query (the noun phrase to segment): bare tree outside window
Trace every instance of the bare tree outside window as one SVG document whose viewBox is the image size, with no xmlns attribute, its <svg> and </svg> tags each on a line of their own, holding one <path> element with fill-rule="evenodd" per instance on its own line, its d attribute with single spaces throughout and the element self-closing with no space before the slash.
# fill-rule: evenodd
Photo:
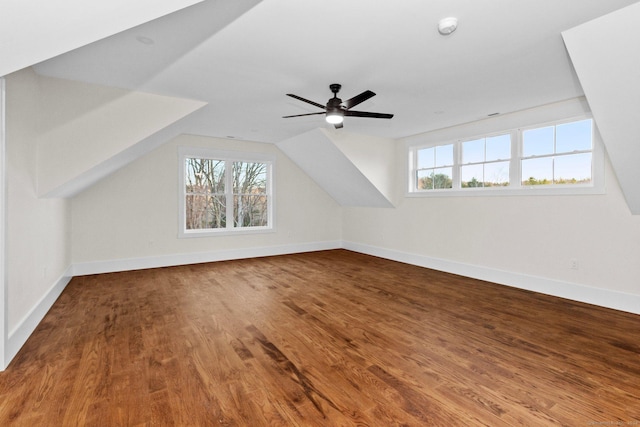
<svg viewBox="0 0 640 427">
<path fill-rule="evenodd" d="M 268 211 L 267 164 L 258 162 L 234 162 L 222 160 L 202 158 L 185 158 L 185 229 L 192 230 L 258 227 L 264 227 L 269 225 Z M 228 175 L 232 177 L 228 182 Z"/>
<path fill-rule="evenodd" d="M 233 175 L 234 217 L 234 227 L 243 227 L 268 226 L 268 217 L 266 173 L 266 164 L 262 163 L 256 163 L 234 162 L 233 167 Z"/>
</svg>

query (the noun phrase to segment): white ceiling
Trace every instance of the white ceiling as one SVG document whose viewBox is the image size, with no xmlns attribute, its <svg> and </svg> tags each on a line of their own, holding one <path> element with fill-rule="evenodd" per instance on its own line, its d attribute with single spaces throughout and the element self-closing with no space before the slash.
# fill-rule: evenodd
<svg viewBox="0 0 640 427">
<path fill-rule="evenodd" d="M 202 1 L 203 0 L 137 0 L 133 2 L 129 0 L 92 1 L 78 0 L 1 0 L 0 5 L 0 76 L 5 75 L 111 35 Z"/>
<path fill-rule="evenodd" d="M 284 95 L 289 92 L 323 104 L 330 98 L 329 83 L 341 83 L 343 100 L 369 89 L 378 95 L 359 105 L 356 109 L 396 114 L 392 120 L 346 117 L 345 131 L 377 136 L 397 138 L 480 119 L 492 113 L 506 113 L 584 95 L 562 41 L 561 32 L 630 4 L 637 0 L 431 0 L 376 1 L 368 0 L 329 0 L 319 1 L 283 0 L 206 0 L 201 3 L 54 58 L 35 66 L 35 71 L 43 75 L 205 101 L 210 104 L 186 119 L 184 132 L 275 143 L 325 125 L 322 116 L 285 119 L 281 116 L 321 111 Z M 443 37 L 436 31 L 439 19 L 452 15 L 459 19 L 458 31 Z M 227 26 L 228 17 L 253 7 Z"/>
</svg>

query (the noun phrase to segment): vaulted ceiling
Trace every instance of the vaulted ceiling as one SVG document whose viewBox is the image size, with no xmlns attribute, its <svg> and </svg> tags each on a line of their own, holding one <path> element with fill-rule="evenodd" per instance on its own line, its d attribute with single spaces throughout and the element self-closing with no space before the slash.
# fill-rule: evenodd
<svg viewBox="0 0 640 427">
<path fill-rule="evenodd" d="M 128 29 L 202 1 L 203 0 L 138 0 L 134 2 L 126 0 L 94 1 L 90 2 L 82 0 L 56 0 L 52 1 L 34 0 L 21 0 L 19 1 L 3 1 L 0 6 L 0 76 L 5 75 Z"/>
<path fill-rule="evenodd" d="M 366 0 L 328 0 L 317 2 L 294 0 L 209 0 L 38 64 L 34 69 L 43 75 L 208 102 L 208 106 L 193 114 L 187 128 L 193 133 L 274 143 L 323 125 L 322 115 L 283 120 L 281 116 L 319 111 L 315 107 L 284 96 L 289 92 L 323 104 L 330 98 L 329 83 L 342 83 L 343 100 L 368 89 L 378 94 L 357 109 L 394 113 L 392 121 L 350 118 L 344 125 L 351 132 L 396 138 L 484 118 L 489 114 L 510 112 L 579 96 L 583 93 L 562 40 L 561 32 L 637 1 L 633 0 L 542 0 L 528 1 L 494 0 L 487 1 L 459 0 L 383 2 Z M 436 28 L 441 17 L 456 16 L 460 22 L 456 32 L 442 37 Z"/>
<path fill-rule="evenodd" d="M 329 83 L 341 83 L 343 100 L 370 88 L 378 95 L 360 104 L 357 109 L 396 114 L 392 120 L 346 117 L 345 131 L 380 138 L 399 138 L 486 118 L 489 114 L 511 112 L 581 96 L 585 92 L 562 38 L 563 32 L 630 5 L 638 0 L 524 0 L 456 0 L 384 2 L 327 0 L 320 2 L 293 0 L 157 0 L 94 2 L 89 6 L 79 0 L 28 0 L 3 6 L 0 15 L 0 55 L 3 59 L 0 75 L 31 65 L 39 75 L 126 90 L 195 101 L 204 106 L 184 116 L 182 112 L 160 137 L 184 133 L 276 143 L 328 126 L 321 115 L 284 119 L 284 115 L 318 112 L 317 107 L 285 96 L 289 92 L 322 104 L 330 98 Z M 451 16 L 458 17 L 458 29 L 450 35 L 440 35 L 437 28 L 439 19 Z M 124 156 L 101 174 L 108 173 L 129 159 Z M 83 189 L 83 184 L 70 180 L 68 188 Z M 584 42 L 579 42 L 574 51 L 585 50 Z"/>
</svg>

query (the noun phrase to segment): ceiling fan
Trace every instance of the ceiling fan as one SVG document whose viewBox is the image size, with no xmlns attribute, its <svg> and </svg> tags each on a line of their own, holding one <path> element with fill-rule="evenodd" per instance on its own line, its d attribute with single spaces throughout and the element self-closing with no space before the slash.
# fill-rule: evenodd
<svg viewBox="0 0 640 427">
<path fill-rule="evenodd" d="M 345 116 L 362 117 L 374 118 L 391 119 L 394 114 L 379 113 L 349 110 L 353 107 L 367 100 L 376 95 L 373 91 L 367 90 L 343 102 L 337 95 L 342 85 L 334 83 L 329 86 L 334 96 L 328 100 L 326 106 L 306 99 L 293 94 L 286 95 L 310 104 L 325 110 L 322 112 L 285 116 L 283 118 L 297 117 L 315 115 L 326 114 L 326 121 L 334 125 L 336 129 L 343 127 L 343 121 Z"/>
</svg>

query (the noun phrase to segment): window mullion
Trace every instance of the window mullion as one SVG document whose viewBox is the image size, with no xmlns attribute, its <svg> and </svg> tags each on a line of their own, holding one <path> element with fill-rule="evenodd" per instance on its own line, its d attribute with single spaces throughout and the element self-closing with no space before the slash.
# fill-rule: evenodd
<svg viewBox="0 0 640 427">
<path fill-rule="evenodd" d="M 417 181 L 418 183 L 417 176 L 418 170 L 417 157 L 417 153 L 418 149 L 413 147 L 410 151 L 409 168 L 409 176 L 410 180 L 409 185 L 409 192 L 417 191 Z"/>
<path fill-rule="evenodd" d="M 521 188 L 522 187 L 521 178 L 521 171 L 522 163 L 521 158 L 523 150 L 523 134 L 522 130 L 519 129 L 511 132 L 511 137 L 512 141 L 511 146 L 510 177 L 510 186 Z"/>
<path fill-rule="evenodd" d="M 456 189 L 461 189 L 461 174 L 460 170 L 461 166 L 462 154 L 461 146 L 462 142 L 458 141 L 453 144 L 453 156 L 452 179 L 452 187 Z"/>
<path fill-rule="evenodd" d="M 233 161 L 225 161 L 225 189 L 226 211 L 226 228 L 230 229 L 234 228 L 235 224 L 234 211 L 234 206 L 233 202 L 234 198 L 233 179 Z"/>
<path fill-rule="evenodd" d="M 555 171 L 556 160 L 555 162 L 557 151 L 557 127 L 555 124 L 553 127 L 553 147 L 552 168 L 552 183 L 556 183 L 556 169 Z"/>
</svg>

